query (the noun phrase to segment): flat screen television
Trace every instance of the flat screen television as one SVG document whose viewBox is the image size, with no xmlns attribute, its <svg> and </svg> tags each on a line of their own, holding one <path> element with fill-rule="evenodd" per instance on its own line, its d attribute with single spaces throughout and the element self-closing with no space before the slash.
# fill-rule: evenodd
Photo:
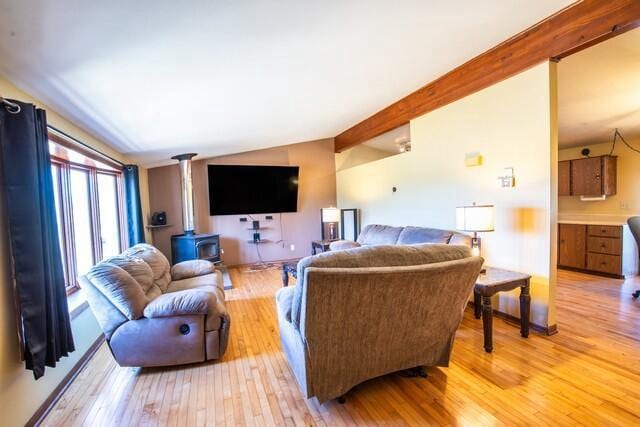
<svg viewBox="0 0 640 427">
<path fill-rule="evenodd" d="M 219 215 L 250 214 L 268 213 L 297 212 L 298 181 L 299 166 L 251 166 L 229 165 L 208 165 L 208 171 L 210 215 Z"/>
</svg>

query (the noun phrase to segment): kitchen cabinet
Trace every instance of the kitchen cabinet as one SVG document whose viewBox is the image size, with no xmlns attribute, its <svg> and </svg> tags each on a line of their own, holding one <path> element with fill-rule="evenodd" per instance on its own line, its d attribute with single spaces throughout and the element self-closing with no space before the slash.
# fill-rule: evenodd
<svg viewBox="0 0 640 427">
<path fill-rule="evenodd" d="M 607 155 L 603 156 L 591 157 L 562 161 L 558 163 L 558 192 L 559 196 L 583 196 L 588 197 L 611 196 L 616 194 L 617 188 L 617 157 Z"/>
</svg>

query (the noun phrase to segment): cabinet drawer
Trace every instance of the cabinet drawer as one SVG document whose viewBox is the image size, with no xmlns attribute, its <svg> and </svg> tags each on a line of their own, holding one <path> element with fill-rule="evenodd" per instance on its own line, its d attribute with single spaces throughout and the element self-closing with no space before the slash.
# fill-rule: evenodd
<svg viewBox="0 0 640 427">
<path fill-rule="evenodd" d="M 595 237 L 589 236 L 587 242 L 587 251 L 602 254 L 621 255 L 621 245 L 622 241 L 618 238 L 600 237 Z"/>
<path fill-rule="evenodd" d="M 619 275 L 621 274 L 621 257 L 616 255 L 612 255 L 593 253 L 587 253 L 587 269 L 589 270 Z"/>
<path fill-rule="evenodd" d="M 614 237 L 619 238 L 621 237 L 622 226 L 615 226 L 593 225 L 588 225 L 587 230 L 588 236 L 610 237 Z"/>
</svg>

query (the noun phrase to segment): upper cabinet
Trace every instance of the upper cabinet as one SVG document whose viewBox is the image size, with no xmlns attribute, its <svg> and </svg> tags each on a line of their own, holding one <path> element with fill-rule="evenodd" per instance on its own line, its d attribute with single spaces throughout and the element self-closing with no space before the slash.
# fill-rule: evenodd
<svg viewBox="0 0 640 427">
<path fill-rule="evenodd" d="M 616 194 L 616 185 L 617 157 L 606 155 L 595 157 L 583 158 L 559 162 L 558 177 L 558 192 L 559 196 L 585 196 L 589 197 L 610 196 Z"/>
<path fill-rule="evenodd" d="M 571 160 L 561 161 L 560 160 L 558 168 L 558 196 L 571 196 Z"/>
</svg>

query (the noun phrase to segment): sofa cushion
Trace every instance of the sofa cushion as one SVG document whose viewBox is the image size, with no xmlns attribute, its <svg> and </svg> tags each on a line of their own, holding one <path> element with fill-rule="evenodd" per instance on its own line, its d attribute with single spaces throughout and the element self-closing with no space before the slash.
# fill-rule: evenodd
<svg viewBox="0 0 640 427">
<path fill-rule="evenodd" d="M 213 263 L 209 261 L 200 259 L 196 259 L 194 260 L 189 260 L 178 263 L 171 267 L 171 274 L 172 280 L 178 280 L 210 274 L 215 271 L 215 267 Z"/>
<path fill-rule="evenodd" d="M 330 243 L 329 247 L 331 251 L 350 249 L 360 247 L 361 245 L 357 242 L 349 240 L 337 240 L 339 241 L 334 241 Z"/>
<path fill-rule="evenodd" d="M 383 245 L 396 244 L 403 227 L 396 227 L 385 225 L 370 224 L 370 225 L 365 226 L 358 238 L 357 241 L 360 245 Z"/>
<path fill-rule="evenodd" d="M 104 260 L 104 261 L 118 266 L 128 273 L 140 284 L 148 299 L 152 300 L 163 293 L 155 283 L 153 277 L 153 273 L 150 266 L 141 258 L 123 254 L 111 257 Z"/>
<path fill-rule="evenodd" d="M 279 316 L 289 322 L 291 322 L 292 301 L 294 297 L 295 291 L 295 287 L 285 287 L 278 290 L 275 295 L 276 299 L 276 304 L 278 311 Z"/>
<path fill-rule="evenodd" d="M 167 287 L 171 281 L 170 265 L 166 257 L 156 248 L 148 244 L 138 244 L 124 251 L 123 255 L 138 257 L 144 260 L 150 267 L 153 273 L 153 278 L 154 282 L 160 289 L 163 293 L 166 292 Z"/>
<path fill-rule="evenodd" d="M 452 231 L 421 227 L 408 226 L 403 228 L 398 237 L 397 244 L 406 245 L 428 243 L 448 244 L 453 233 Z"/>
<path fill-rule="evenodd" d="M 293 297 L 291 318 L 294 325 L 299 329 L 299 322 L 304 289 L 305 271 L 308 267 L 331 268 L 361 268 L 421 265 L 463 259 L 471 256 L 471 248 L 462 246 L 453 246 L 445 244 L 422 244 L 408 246 L 396 245 L 364 246 L 357 248 L 333 252 L 326 252 L 300 260 L 297 267 L 298 284 L 295 288 L 295 296 Z"/>
<path fill-rule="evenodd" d="M 90 269 L 86 276 L 93 286 L 98 290 L 125 316 L 130 320 L 138 319 L 142 317 L 144 308 L 149 301 L 139 283 L 127 272 L 117 265 L 106 262 L 101 262 Z"/>
<path fill-rule="evenodd" d="M 217 293 L 221 295 L 221 300 L 224 301 L 224 290 L 221 272 L 216 270 L 214 273 L 208 274 L 201 276 L 192 277 L 185 279 L 172 281 L 168 287 L 166 292 L 174 292 L 187 289 L 203 287 L 211 287 L 216 289 Z"/>
</svg>

